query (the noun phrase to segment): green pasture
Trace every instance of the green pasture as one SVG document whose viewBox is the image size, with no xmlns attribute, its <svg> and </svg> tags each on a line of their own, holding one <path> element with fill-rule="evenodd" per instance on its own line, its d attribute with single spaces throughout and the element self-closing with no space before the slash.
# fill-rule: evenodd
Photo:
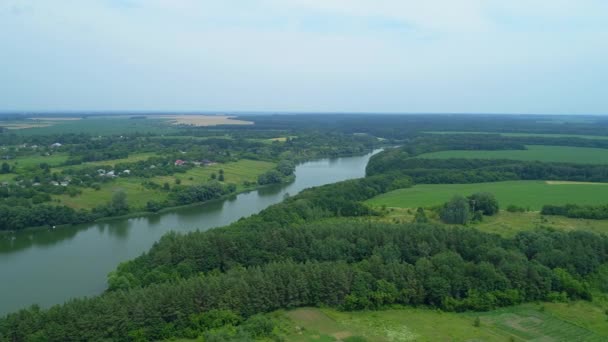
<svg viewBox="0 0 608 342">
<path fill-rule="evenodd" d="M 53 198 L 59 200 L 60 203 L 76 209 L 90 209 L 108 203 L 112 198 L 113 194 L 119 191 L 124 191 L 127 195 L 127 201 L 132 208 L 139 209 L 145 208 L 147 202 L 151 200 L 161 201 L 167 198 L 168 194 L 166 191 L 148 189 L 141 185 L 144 179 L 138 178 L 117 178 L 110 182 L 102 184 L 100 190 L 96 190 L 88 188 L 82 190 L 82 194 L 72 197 L 66 194 L 62 195 L 54 195 Z"/>
<path fill-rule="evenodd" d="M 176 178 L 181 179 L 181 184 L 188 185 L 204 183 L 210 180 L 212 174 L 214 173 L 219 176 L 219 170 L 224 169 L 225 183 L 233 183 L 239 186 L 245 181 L 256 182 L 259 175 L 266 172 L 275 167 L 275 163 L 270 162 L 244 159 L 236 162 L 200 167 L 195 167 L 190 169 L 184 173 L 177 173 L 171 176 L 166 176 L 156 177 L 152 180 L 160 184 L 167 182 L 174 185 Z"/>
<path fill-rule="evenodd" d="M 563 134 L 541 133 L 534 133 L 498 132 L 476 131 L 471 132 L 463 131 L 428 131 L 423 133 L 448 135 L 451 134 L 498 134 L 502 136 L 509 137 L 535 137 L 558 138 L 574 138 L 593 139 L 608 140 L 608 136 L 587 135 L 569 134 Z"/>
<path fill-rule="evenodd" d="M 461 158 L 470 159 L 506 159 L 530 161 L 553 162 L 578 163 L 587 164 L 608 164 L 608 149 L 562 146 L 528 145 L 526 150 L 455 150 L 443 151 L 421 154 L 417 158 L 438 159 Z"/>
<path fill-rule="evenodd" d="M 26 156 L 21 156 L 7 161 L 13 168 L 13 166 L 19 169 L 24 169 L 34 167 L 38 167 L 39 164 L 46 163 L 52 166 L 56 166 L 61 164 L 68 160 L 68 153 L 62 152 L 57 152 L 59 153 L 54 153 L 48 156 L 38 155 L 40 154 L 34 154 Z"/>
<path fill-rule="evenodd" d="M 293 310 L 285 313 L 292 321 L 292 331 L 286 340 L 307 342 L 320 341 L 385 341 L 390 342 L 413 341 L 594 341 L 605 341 L 608 337 L 608 327 L 603 307 L 596 303 L 579 301 L 570 303 L 552 303 L 526 304 L 485 312 L 454 313 L 428 309 L 406 307 L 386 310 L 353 312 L 343 312 L 331 309 L 303 308 Z M 478 316 L 480 321 L 479 327 L 474 326 L 474 321 Z"/>
<path fill-rule="evenodd" d="M 504 237 L 512 237 L 520 232 L 533 230 L 541 228 L 549 228 L 564 231 L 571 231 L 578 230 L 591 232 L 599 234 L 608 234 L 608 220 L 598 220 L 569 218 L 562 216 L 543 216 L 538 211 L 532 212 L 519 212 L 511 213 L 502 209 L 498 214 L 491 216 L 484 216 L 483 221 L 481 222 L 470 223 L 469 226 L 485 232 L 498 234 Z M 385 215 L 373 219 L 380 221 L 394 223 L 408 223 L 414 221 L 415 210 L 407 208 L 388 208 Z M 433 222 L 441 223 L 437 213 L 428 209 L 425 214 Z"/>
<path fill-rule="evenodd" d="M 237 189 L 243 189 L 242 183 L 246 180 L 254 183 L 259 175 L 273 168 L 275 164 L 270 162 L 247 160 L 241 160 L 236 162 L 214 165 L 206 167 L 196 167 L 189 170 L 185 173 L 181 173 L 170 176 L 161 176 L 148 179 L 132 177 L 118 177 L 109 182 L 102 184 L 100 191 L 89 188 L 83 189 L 82 194 L 72 197 L 66 194 L 53 196 L 53 198 L 70 207 L 78 209 L 90 209 L 109 202 L 115 192 L 124 191 L 127 195 L 127 201 L 132 208 L 139 209 L 144 209 L 149 200 L 162 201 L 166 199 L 168 195 L 167 191 L 147 189 L 141 183 L 148 180 L 162 185 L 166 182 L 174 187 L 176 178 L 180 179 L 182 185 L 202 184 L 210 181 L 212 172 L 219 176 L 219 169 L 224 169 L 225 183 L 233 183 L 237 185 Z"/>
<path fill-rule="evenodd" d="M 440 205 L 455 195 L 467 196 L 476 192 L 489 192 L 495 195 L 503 209 L 510 205 L 514 205 L 533 210 L 540 210 L 543 205 L 551 204 L 556 205 L 572 203 L 573 204 L 587 205 L 608 204 L 608 183 L 568 183 L 550 184 L 545 181 L 506 181 L 502 182 L 461 184 L 421 184 L 408 188 L 395 190 L 375 197 L 367 201 L 370 205 L 377 206 L 398 207 L 405 208 L 430 207 Z"/>
<path fill-rule="evenodd" d="M 88 167 L 95 166 L 112 166 L 122 163 L 131 163 L 139 161 L 147 160 L 151 157 L 156 156 L 156 153 L 150 152 L 145 152 L 143 153 L 136 153 L 130 154 L 127 158 L 123 158 L 108 160 L 99 161 L 91 162 L 87 162 L 80 164 L 53 168 L 52 171 L 55 172 L 60 172 L 65 169 L 75 169 Z"/>
</svg>

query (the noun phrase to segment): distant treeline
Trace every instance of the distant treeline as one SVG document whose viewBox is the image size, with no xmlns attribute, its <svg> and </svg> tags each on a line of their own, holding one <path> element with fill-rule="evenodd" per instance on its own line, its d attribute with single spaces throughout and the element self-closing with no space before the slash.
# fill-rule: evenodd
<svg viewBox="0 0 608 342">
<path fill-rule="evenodd" d="M 435 159 L 409 158 L 407 152 L 400 149 L 394 149 L 372 157 L 366 169 L 368 175 L 375 175 L 390 172 L 396 172 L 409 177 L 417 184 L 436 184 L 469 183 L 491 182 L 513 180 L 559 180 L 597 182 L 608 182 L 608 165 L 598 165 L 559 163 L 550 163 L 531 161 L 472 159 Z"/>
<path fill-rule="evenodd" d="M 597 220 L 608 219 L 608 205 L 585 205 L 567 204 L 562 206 L 556 205 L 546 205 L 542 207 L 541 214 L 546 215 L 558 215 L 573 218 L 595 219 Z"/>
<path fill-rule="evenodd" d="M 512 132 L 542 134 L 570 134 L 604 136 L 608 136 L 608 119 L 596 116 L 584 118 L 578 115 L 575 121 L 570 118 L 545 115 L 465 115 L 443 114 L 427 115 L 419 114 L 397 115 L 369 114 L 326 114 L 282 115 L 240 115 L 239 119 L 255 122 L 255 125 L 245 125 L 235 128 L 244 131 L 249 131 L 254 129 L 285 130 L 293 130 L 296 126 L 298 130 L 351 133 L 366 133 L 371 135 L 388 139 L 405 141 L 429 131 L 480 132 Z M 577 122 L 563 123 L 568 120 Z"/>
</svg>

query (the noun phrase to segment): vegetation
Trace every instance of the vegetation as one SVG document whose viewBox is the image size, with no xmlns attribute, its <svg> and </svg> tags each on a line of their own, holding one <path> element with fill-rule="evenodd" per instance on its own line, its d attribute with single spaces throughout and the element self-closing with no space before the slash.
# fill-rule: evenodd
<svg viewBox="0 0 608 342">
<path fill-rule="evenodd" d="M 576 220 L 552 214 L 603 219 L 603 182 L 608 182 L 608 166 L 603 162 L 608 140 L 583 138 L 579 135 L 607 135 L 608 121 L 596 118 L 575 119 L 543 117 L 463 116 L 379 116 L 373 126 L 365 116 L 239 116 L 255 124 L 225 128 L 170 127 L 180 135 L 156 134 L 154 122 L 139 119 L 147 130 L 109 136 L 0 133 L 0 140 L 14 161 L 2 176 L 13 175 L 15 183 L 5 186 L 0 207 L 0 229 L 14 229 L 45 222 L 76 222 L 126 213 L 144 205 L 138 193 L 147 193 L 146 210 L 155 211 L 169 205 L 206 201 L 257 185 L 279 183 L 292 178 L 296 162 L 316 157 L 363 153 L 381 142 L 402 145 L 371 158 L 366 177 L 310 189 L 227 227 L 184 234 L 168 233 L 145 254 L 121 264 L 108 275 L 108 290 L 100 296 L 78 299 L 45 310 L 35 306 L 0 318 L 0 340 L 106 340 L 129 341 L 174 339 L 235 340 L 314 340 L 313 336 L 346 341 L 480 339 L 569 339 L 602 340 L 606 338 L 605 313 L 608 273 L 608 241 L 606 221 Z M 85 198 L 99 192 L 107 196 L 91 210 L 79 210 L 64 205 L 69 198 Z M 66 157 L 56 165 L 41 163 L 16 167 L 18 159 L 48 154 Z M 494 134 L 426 134 L 431 130 L 472 130 Z M 122 172 L 119 177 L 100 176 L 111 168 Z M 142 189 L 121 190 L 120 182 L 134 184 Z M 248 163 L 241 174 L 230 168 L 239 163 Z M 151 153 L 146 159 L 128 160 L 131 156 Z M 34 152 L 19 146 L 46 146 Z M 30 130 L 58 129 L 59 124 Z M 450 159 L 425 158 L 436 153 Z M 514 136 L 500 136 L 501 131 L 521 134 Z M 53 184 L 70 178 L 67 186 Z M 601 163 L 590 159 L 601 154 Z"/>
<path fill-rule="evenodd" d="M 474 151 L 459 151 L 455 150 L 427 153 L 417 156 L 421 158 L 443 159 L 454 158 L 483 159 L 506 159 L 530 161 L 573 163 L 598 164 L 608 164 L 608 154 L 606 149 L 585 147 L 557 146 L 527 145 L 525 150 L 515 150 L 493 151 L 480 150 Z"/>
<path fill-rule="evenodd" d="M 403 208 L 430 207 L 440 205 L 455 195 L 470 195 L 476 192 L 485 192 L 494 194 L 499 203 L 505 208 L 512 206 L 538 211 L 545 205 L 551 204 L 556 205 L 562 205 L 573 202 L 581 204 L 593 205 L 605 201 L 605 195 L 608 188 L 605 183 L 579 184 L 566 182 L 554 184 L 543 181 L 509 181 L 505 182 L 462 184 L 419 184 L 408 188 L 395 190 L 371 199 L 366 203 L 375 206 L 399 207 Z"/>
</svg>

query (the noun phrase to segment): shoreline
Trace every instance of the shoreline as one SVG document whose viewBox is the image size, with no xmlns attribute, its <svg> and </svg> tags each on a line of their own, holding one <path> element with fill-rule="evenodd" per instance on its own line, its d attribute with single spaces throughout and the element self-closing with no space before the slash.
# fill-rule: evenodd
<svg viewBox="0 0 608 342">
<path fill-rule="evenodd" d="M 273 186 L 290 184 L 296 178 L 295 174 L 288 176 L 280 183 L 258 185 L 218 197 L 218 198 L 206 201 L 167 207 L 163 208 L 156 212 L 142 211 L 138 211 L 118 216 L 111 216 L 99 218 L 95 220 L 76 224 L 66 224 L 56 225 L 54 229 L 50 226 L 40 226 L 28 227 L 17 230 L 10 230 L 0 231 L 0 236 L 12 235 L 17 233 L 26 232 L 32 232 L 44 230 L 50 230 L 67 228 L 79 225 L 83 225 L 108 222 L 118 220 L 145 217 L 166 213 L 183 208 L 193 207 L 216 201 L 222 201 L 231 197 Z M 336 156 L 329 156 L 304 160 L 298 160 L 296 166 L 309 162 L 319 161 L 325 159 L 347 158 L 350 157 L 362 156 L 384 148 L 380 146 L 361 153 L 353 153 Z"/>
</svg>

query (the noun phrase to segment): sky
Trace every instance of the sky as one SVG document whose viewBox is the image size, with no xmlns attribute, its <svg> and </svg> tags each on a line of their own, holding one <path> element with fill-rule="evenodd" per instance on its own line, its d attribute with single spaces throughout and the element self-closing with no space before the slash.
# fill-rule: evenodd
<svg viewBox="0 0 608 342">
<path fill-rule="evenodd" d="M 136 111 L 247 111 L 332 112 L 608 114 L 608 0 L 214 0 L 0 0 L 0 111 L 77 111 L 81 110 Z"/>
</svg>

